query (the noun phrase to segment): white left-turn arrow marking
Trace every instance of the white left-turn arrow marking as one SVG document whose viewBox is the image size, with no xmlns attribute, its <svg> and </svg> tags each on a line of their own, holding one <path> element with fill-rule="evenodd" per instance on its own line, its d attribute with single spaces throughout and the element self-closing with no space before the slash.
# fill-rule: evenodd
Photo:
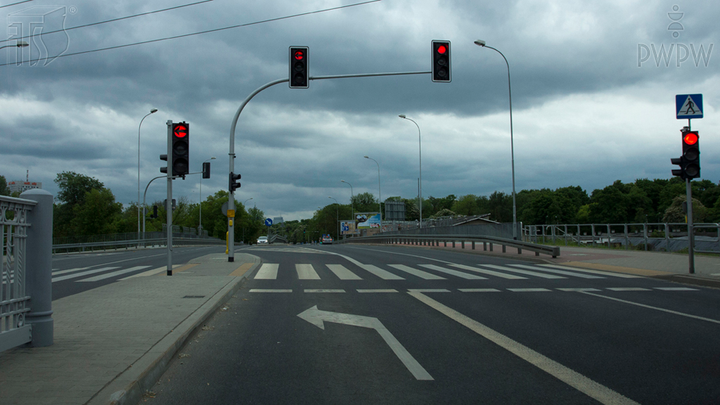
<svg viewBox="0 0 720 405">
<path fill-rule="evenodd" d="M 429 374 L 412 356 L 377 318 L 319 310 L 316 305 L 296 315 L 317 327 L 324 330 L 324 322 L 329 322 L 367 328 L 375 329 L 385 341 L 391 349 L 413 375 L 418 380 L 434 380 Z"/>
</svg>

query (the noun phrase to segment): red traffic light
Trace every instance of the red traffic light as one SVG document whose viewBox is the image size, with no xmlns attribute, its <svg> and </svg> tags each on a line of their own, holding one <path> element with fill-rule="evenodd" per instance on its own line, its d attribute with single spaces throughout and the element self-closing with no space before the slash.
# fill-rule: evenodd
<svg viewBox="0 0 720 405">
<path fill-rule="evenodd" d="M 443 45 L 441 45 L 437 48 L 437 52 L 441 54 L 445 54 L 447 52 L 447 48 Z"/>
<path fill-rule="evenodd" d="M 296 60 L 300 60 L 304 59 L 304 52 L 300 50 L 296 51 L 295 50 L 294 57 Z"/>
<path fill-rule="evenodd" d="M 688 145 L 692 145 L 696 144 L 698 140 L 698 136 L 697 132 L 688 132 L 684 135 L 683 140 L 683 142 Z"/>
<path fill-rule="evenodd" d="M 174 135 L 179 138 L 184 138 L 187 134 L 187 127 L 183 125 L 179 124 L 177 125 L 176 125 L 173 131 Z"/>
</svg>

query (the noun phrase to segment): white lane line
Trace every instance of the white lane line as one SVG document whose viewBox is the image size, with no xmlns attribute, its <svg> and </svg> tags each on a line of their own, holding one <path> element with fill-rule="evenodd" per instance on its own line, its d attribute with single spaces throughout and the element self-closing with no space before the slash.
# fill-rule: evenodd
<svg viewBox="0 0 720 405">
<path fill-rule="evenodd" d="M 450 308 L 420 293 L 410 293 L 410 295 L 434 309 L 501 347 L 583 393 L 603 404 L 638 404 L 624 396 L 541 354 Z"/>
<path fill-rule="evenodd" d="M 619 292 L 643 291 L 651 291 L 651 289 L 635 287 L 613 287 L 609 288 L 606 288 L 609 290 Z"/>
<path fill-rule="evenodd" d="M 325 265 L 341 280 L 361 280 L 363 279 L 352 272 L 342 265 L 338 264 L 329 264 Z"/>
<path fill-rule="evenodd" d="M 250 289 L 249 292 L 252 293 L 292 293 L 292 289 Z"/>
<path fill-rule="evenodd" d="M 576 272 L 595 274 L 609 277 L 628 278 L 644 278 L 641 276 L 607 271 L 603 271 L 586 269 L 582 269 L 574 267 L 560 265 L 546 264 L 542 264 L 538 266 L 560 269 L 565 270 L 570 270 Z"/>
<path fill-rule="evenodd" d="M 512 264 L 511 266 L 530 269 L 540 271 L 551 273 L 564 275 L 581 278 L 586 279 L 602 279 L 603 277 L 592 275 L 580 273 L 576 273 L 568 271 L 551 269 L 547 268 L 541 268 L 524 265 Z"/>
<path fill-rule="evenodd" d="M 136 266 L 130 268 L 116 271 L 109 273 L 107 273 L 85 279 L 75 281 L 77 282 L 94 282 L 103 280 L 119 276 L 125 274 L 135 272 L 141 270 L 146 269 L 151 266 Z"/>
<path fill-rule="evenodd" d="M 422 292 L 431 293 L 443 293 L 450 292 L 450 290 L 446 289 L 409 289 L 408 291 L 413 292 L 417 292 L 424 293 Z"/>
<path fill-rule="evenodd" d="M 508 288 L 509 291 L 514 292 L 551 292 L 551 290 L 544 288 Z"/>
<path fill-rule="evenodd" d="M 450 263 L 451 266 L 475 272 L 494 276 L 507 279 L 526 279 L 526 277 L 517 276 L 515 275 L 502 273 L 490 270 L 469 266 L 465 265 Z"/>
<path fill-rule="evenodd" d="M 80 277 L 92 274 L 100 273 L 105 271 L 117 269 L 119 267 L 104 267 L 99 269 L 90 270 L 78 273 L 71 274 L 52 278 L 52 282 L 57 282 Z"/>
<path fill-rule="evenodd" d="M 304 292 L 307 293 L 344 293 L 347 292 L 343 289 L 305 289 Z"/>
<path fill-rule="evenodd" d="M 367 271 L 384 280 L 405 280 L 404 278 L 396 275 L 385 270 L 379 268 L 373 265 L 359 264 L 361 268 Z"/>
<path fill-rule="evenodd" d="M 655 287 L 655 289 L 665 291 L 699 291 L 699 289 L 692 288 L 686 287 Z"/>
<path fill-rule="evenodd" d="M 424 271 L 418 270 L 408 266 L 399 264 L 389 264 L 387 265 L 396 269 L 416 276 L 422 278 L 426 280 L 446 280 L 446 278 L 435 275 Z"/>
<path fill-rule="evenodd" d="M 397 293 L 398 291 L 394 289 L 357 289 L 356 291 L 359 293 Z"/>
<path fill-rule="evenodd" d="M 548 279 L 566 279 L 566 277 L 543 273 L 540 273 L 536 271 L 532 271 L 513 268 L 497 265 L 484 264 L 481 266 L 492 268 L 498 270 L 511 272 L 543 278 Z"/>
<path fill-rule="evenodd" d="M 279 264 L 265 263 L 260 267 L 254 279 L 277 279 L 278 270 Z"/>
<path fill-rule="evenodd" d="M 589 295 L 597 297 L 615 301 L 646 308 L 678 315 L 686 317 L 705 321 L 717 324 L 720 324 L 720 320 L 717 320 L 694 315 L 652 306 L 644 304 L 634 302 L 612 297 L 596 294 L 589 292 L 580 292 L 583 294 Z"/>
<path fill-rule="evenodd" d="M 457 289 L 461 292 L 471 292 L 469 293 L 476 292 L 482 293 L 487 292 L 501 292 L 500 290 L 491 288 L 460 288 L 462 289 Z"/>
<path fill-rule="evenodd" d="M 296 271 L 300 280 L 318 280 L 321 279 L 311 264 L 295 264 Z"/>
<path fill-rule="evenodd" d="M 470 280 L 476 280 L 487 279 L 487 278 L 450 269 L 431 264 L 419 264 L 419 266 L 432 270 L 459 277 Z"/>
<path fill-rule="evenodd" d="M 601 291 L 601 290 L 594 288 L 558 288 L 558 290 L 568 292 L 575 292 L 592 291 L 597 292 Z"/>
</svg>

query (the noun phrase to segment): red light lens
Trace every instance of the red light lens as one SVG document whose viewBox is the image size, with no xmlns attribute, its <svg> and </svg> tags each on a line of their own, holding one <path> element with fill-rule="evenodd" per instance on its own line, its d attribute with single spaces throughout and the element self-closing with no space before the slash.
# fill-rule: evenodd
<svg viewBox="0 0 720 405">
<path fill-rule="evenodd" d="M 447 49 L 444 45 L 440 45 L 437 50 L 437 52 L 441 54 L 445 54 L 447 50 Z"/>
<path fill-rule="evenodd" d="M 697 143 L 698 139 L 698 138 L 697 134 L 691 132 L 686 134 L 683 140 L 688 145 L 693 145 Z"/>
<path fill-rule="evenodd" d="M 297 60 L 302 60 L 304 57 L 304 53 L 301 51 L 296 51 L 294 54 L 294 58 Z"/>
<path fill-rule="evenodd" d="M 182 138 L 186 136 L 187 134 L 187 129 L 186 127 L 182 125 L 179 125 L 175 127 L 174 132 L 175 136 L 179 138 Z"/>
</svg>

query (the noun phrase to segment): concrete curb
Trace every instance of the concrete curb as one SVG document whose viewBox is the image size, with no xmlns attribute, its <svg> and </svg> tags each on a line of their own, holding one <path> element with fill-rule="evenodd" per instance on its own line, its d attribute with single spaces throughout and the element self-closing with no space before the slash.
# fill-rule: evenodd
<svg viewBox="0 0 720 405">
<path fill-rule="evenodd" d="M 96 394 L 87 404 L 92 405 L 115 405 L 136 404 L 141 401 L 145 392 L 155 384 L 166 370 L 170 362 L 192 334 L 198 328 L 221 306 L 230 299 L 239 288 L 243 280 L 257 268 L 262 262 L 255 261 L 253 265 L 243 276 L 233 278 L 220 290 L 157 343 L 145 354 Z"/>
</svg>

